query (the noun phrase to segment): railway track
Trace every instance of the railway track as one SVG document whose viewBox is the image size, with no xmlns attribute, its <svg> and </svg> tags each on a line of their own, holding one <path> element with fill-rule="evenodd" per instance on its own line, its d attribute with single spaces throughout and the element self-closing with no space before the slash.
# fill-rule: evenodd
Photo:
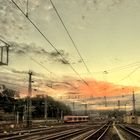
<svg viewBox="0 0 140 140">
<path fill-rule="evenodd" d="M 84 138 L 83 140 L 98 140 L 102 139 L 104 135 L 105 135 L 109 128 L 111 124 L 112 123 L 108 123 L 104 125 L 94 132 Z"/>
<path fill-rule="evenodd" d="M 119 125 L 120 128 L 128 133 L 132 135 L 137 139 L 135 140 L 139 139 L 138 140 L 140 139 L 140 131 L 137 130 L 131 127 L 123 125 Z"/>
<path fill-rule="evenodd" d="M 83 130 L 83 129 L 80 129 L 85 127 L 83 124 L 83 126 L 79 125 L 67 125 L 69 126 L 65 125 L 67 126 L 63 126 L 55 127 L 45 128 L 33 130 L 26 130 L 15 132 L 11 134 L 7 135 L 1 135 L 0 138 L 2 140 L 20 140 L 24 139 L 28 140 L 29 138 L 29 140 L 34 139 L 34 140 L 39 139 L 44 139 L 42 138 L 46 139 L 46 135 L 48 140 L 50 138 L 54 137 L 52 138 L 63 137 L 67 137 L 64 135 L 74 135 L 74 133 L 77 134 L 81 132 L 82 134 Z M 86 126 L 85 132 L 87 128 L 88 129 L 89 129 L 92 127 L 90 126 Z"/>
<path fill-rule="evenodd" d="M 76 137 L 71 140 L 90 140 L 91 139 L 98 140 L 96 139 L 100 140 L 105 134 L 109 128 L 110 126 L 110 124 L 106 123 L 108 124 L 106 124 L 102 126 L 96 130 L 95 129 L 88 131 L 85 133 L 83 133 L 83 134 Z"/>
<path fill-rule="evenodd" d="M 100 132 L 100 134 L 102 133 L 103 133 L 103 129 L 105 134 L 105 130 L 107 131 L 106 127 L 109 128 L 109 125 L 107 124 L 105 125 L 104 125 L 101 127 L 96 131 L 97 127 L 96 128 L 92 126 L 93 127 L 82 128 L 84 129 L 79 129 L 64 131 L 61 133 L 57 133 L 50 135 L 43 136 L 35 139 L 33 140 L 53 140 L 55 139 L 60 140 L 64 140 L 68 139 L 69 140 L 69 139 L 74 140 L 84 140 L 89 139 L 94 137 L 94 139 L 96 134 L 96 137 L 98 133 L 98 136 Z M 86 136 L 85 136 L 86 138 L 83 139 L 83 134 L 85 134 Z M 89 134 L 90 131 L 90 135 L 88 135 L 89 136 L 91 137 L 89 137 L 87 138 L 87 134 Z M 93 132 L 91 136 L 91 132 L 91 131 Z M 102 136 L 100 135 L 102 138 L 103 134 L 102 135 Z M 77 136 L 78 134 L 78 138 Z M 82 135 L 82 139 L 81 137 Z"/>
<path fill-rule="evenodd" d="M 29 130 L 17 131 L 10 134 L 5 134 L 0 136 L 0 139 L 3 140 L 16 140 L 27 139 L 29 137 L 33 137 L 37 135 L 43 135 L 44 133 L 47 134 L 59 132 L 69 129 L 67 126 L 65 127 L 55 127 L 45 128 L 37 129 Z"/>
<path fill-rule="evenodd" d="M 43 128 L 33 128 L 32 130 L 26 129 L 22 130 L 18 130 L 11 132 L 4 133 L 0 133 L 0 138 L 11 137 L 17 135 L 23 135 L 23 134 L 36 132 L 40 130 L 47 130 L 51 128 L 41 127 Z"/>
<path fill-rule="evenodd" d="M 55 140 L 53 139 L 61 140 L 72 139 L 78 136 L 83 136 L 84 133 L 84 138 L 87 137 L 88 136 L 92 137 L 100 133 L 101 134 L 103 130 L 104 129 L 108 126 L 109 128 L 109 125 L 105 124 L 107 125 L 103 125 L 102 127 L 98 125 L 75 125 L 63 126 L 48 128 L 34 129 L 29 131 L 25 130 L 16 132 L 12 134 L 6 135 L 2 137 L 0 137 L 1 140 L 32 140 L 30 139 L 37 140 Z M 74 139 L 76 140 L 80 140 L 79 137 L 78 139 Z M 83 138 L 81 139 L 82 140 L 83 140 Z"/>
<path fill-rule="evenodd" d="M 55 139 L 60 140 L 64 140 L 69 139 L 75 136 L 79 135 L 88 131 L 94 128 L 92 127 L 88 127 L 84 128 L 81 128 L 83 129 L 79 128 L 75 129 L 71 130 L 72 129 L 61 132 L 55 133 L 56 134 L 47 135 L 34 139 L 35 140 L 54 140 Z"/>
</svg>

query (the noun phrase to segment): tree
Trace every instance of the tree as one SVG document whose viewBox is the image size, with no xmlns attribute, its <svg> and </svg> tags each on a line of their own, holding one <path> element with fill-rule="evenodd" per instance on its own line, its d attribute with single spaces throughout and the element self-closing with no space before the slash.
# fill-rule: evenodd
<svg viewBox="0 0 140 140">
<path fill-rule="evenodd" d="M 69 107 L 68 107 L 63 103 L 56 101 L 51 97 L 47 96 L 47 113 L 48 117 L 58 117 L 56 118 L 60 117 L 61 113 L 62 110 L 64 114 L 64 115 L 71 114 L 71 111 Z M 33 114 L 33 117 L 44 117 L 44 112 L 45 108 L 44 110 L 45 104 L 45 98 L 42 96 L 38 96 L 33 98 L 32 99 L 32 104 L 35 108 L 35 109 L 32 114 Z"/>
</svg>

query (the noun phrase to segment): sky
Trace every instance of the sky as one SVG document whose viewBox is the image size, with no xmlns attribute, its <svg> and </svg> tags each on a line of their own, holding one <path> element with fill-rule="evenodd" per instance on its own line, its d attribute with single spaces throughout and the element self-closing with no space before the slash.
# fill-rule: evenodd
<svg viewBox="0 0 140 140">
<path fill-rule="evenodd" d="M 88 103 L 90 103 L 89 98 L 93 98 L 94 105 L 96 103 L 96 108 L 99 109 L 104 107 L 104 96 L 106 96 L 111 108 L 114 108 L 114 98 L 117 105 L 117 100 L 127 101 L 131 101 L 132 92 L 135 91 L 138 103 L 140 86 L 140 54 L 139 56 L 140 48 L 139 46 L 140 42 L 139 35 L 140 37 L 140 1 L 138 0 L 59 0 L 52 0 L 56 8 L 67 28 L 74 42 L 90 72 L 88 72 L 59 19 L 50 1 L 51 0 L 29 0 L 28 16 L 33 22 L 55 47 L 60 53 L 66 61 L 62 60 L 60 56 L 42 36 L 12 2 L 11 0 L 0 0 L 0 38 L 10 44 L 10 60 L 8 66 L 1 66 L 0 73 L 0 83 L 17 90 L 20 92 L 20 96 L 22 97 L 27 95 L 28 80 L 28 70 L 34 71 L 32 76 L 34 83 L 32 84 L 33 88 L 33 95 L 40 94 L 47 94 L 53 97 L 63 100 L 74 100 L 77 102 L 86 98 Z M 14 0 L 22 10 L 26 13 L 26 0 Z M 78 75 L 73 71 L 70 65 L 72 66 Z M 101 102 L 102 107 L 97 102 Z M 101 96 L 101 99 L 96 98 Z M 87 83 L 86 85 L 83 80 Z"/>
</svg>

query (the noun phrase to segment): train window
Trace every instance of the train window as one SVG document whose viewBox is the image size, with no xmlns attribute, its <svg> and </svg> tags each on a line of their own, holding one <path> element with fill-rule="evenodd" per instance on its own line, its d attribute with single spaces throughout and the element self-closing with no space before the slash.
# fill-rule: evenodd
<svg viewBox="0 0 140 140">
<path fill-rule="evenodd" d="M 72 118 L 67 118 L 67 120 L 72 120 Z"/>
<path fill-rule="evenodd" d="M 82 120 L 82 118 L 77 118 L 80 120 Z"/>
<path fill-rule="evenodd" d="M 85 120 L 85 118 L 82 119 Z"/>
<path fill-rule="evenodd" d="M 77 118 L 74 118 L 74 120 L 77 120 Z"/>
</svg>

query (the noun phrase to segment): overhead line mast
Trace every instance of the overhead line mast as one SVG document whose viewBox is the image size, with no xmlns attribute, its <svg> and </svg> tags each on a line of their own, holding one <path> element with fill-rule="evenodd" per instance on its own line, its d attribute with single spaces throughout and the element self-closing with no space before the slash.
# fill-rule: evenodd
<svg viewBox="0 0 140 140">
<path fill-rule="evenodd" d="M 136 112 L 135 103 L 136 99 L 135 101 L 135 94 L 133 90 L 132 98 L 133 100 L 132 99 L 133 104 L 133 108 L 132 115 L 134 116 Z"/>
<path fill-rule="evenodd" d="M 28 74 L 29 74 L 29 81 L 28 90 L 27 103 L 27 126 L 28 128 L 32 126 L 32 103 L 31 99 L 32 93 L 32 74 L 33 74 L 30 70 Z"/>
<path fill-rule="evenodd" d="M 3 44 L 2 46 L 0 43 L 0 53 L 1 51 L 0 56 L 0 65 L 8 65 L 9 61 L 9 49 L 10 45 L 6 42 L 4 40 L 0 39 L 0 42 L 4 43 Z"/>
</svg>

